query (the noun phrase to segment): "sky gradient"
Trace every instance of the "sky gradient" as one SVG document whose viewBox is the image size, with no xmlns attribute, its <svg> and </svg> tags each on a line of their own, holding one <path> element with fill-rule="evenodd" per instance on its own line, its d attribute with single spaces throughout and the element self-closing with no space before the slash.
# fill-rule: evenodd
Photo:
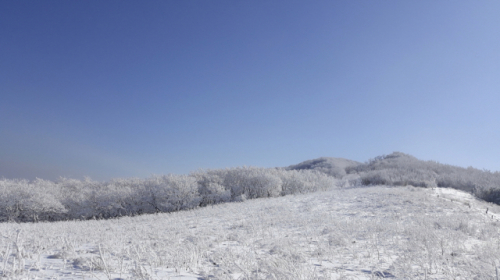
<svg viewBox="0 0 500 280">
<path fill-rule="evenodd" d="M 55 179 L 59 176 L 105 180 L 117 177 L 146 177 L 152 174 L 185 173 L 199 169 L 232 167 L 245 165 L 265 167 L 286 166 L 322 156 L 339 157 L 362 161 L 395 151 L 407 153 L 421 159 L 500 172 L 500 1 L 121 1 L 0 1 L 0 178 Z"/>
</svg>

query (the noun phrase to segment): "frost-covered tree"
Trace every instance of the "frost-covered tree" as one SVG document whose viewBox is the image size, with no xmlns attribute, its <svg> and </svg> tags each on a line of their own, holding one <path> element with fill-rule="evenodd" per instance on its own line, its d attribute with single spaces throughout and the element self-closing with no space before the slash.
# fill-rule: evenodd
<svg viewBox="0 0 500 280">
<path fill-rule="evenodd" d="M 496 172 L 495 173 L 485 170 L 479 170 L 471 167 L 465 168 L 443 164 L 432 161 L 423 161 L 409 155 L 400 152 L 396 152 L 389 155 L 377 157 L 364 164 L 346 169 L 348 173 L 357 173 L 361 177 L 363 184 L 368 185 L 384 184 L 397 186 L 402 185 L 410 185 L 422 187 L 442 187 L 458 189 L 471 193 L 482 199 L 493 202 L 498 201 L 497 193 L 500 188 L 500 173 Z"/>
<path fill-rule="evenodd" d="M 137 215 L 141 214 L 176 211 L 219 203 L 265 197 L 270 197 L 323 190 L 336 187 L 338 181 L 332 177 L 320 172 L 312 170 L 289 170 L 274 168 L 239 167 L 234 168 L 200 171 L 194 172 L 188 175 L 174 175 L 154 176 L 144 179 L 135 178 L 121 179 L 115 179 L 105 182 L 92 181 L 89 177 L 82 180 L 62 178 L 54 182 L 38 179 L 31 182 L 27 180 L 0 180 L 0 221 L 33 221 L 44 220 L 49 221 L 75 219 L 98 219 Z"/>
<path fill-rule="evenodd" d="M 30 182 L 27 180 L 12 180 L 4 179 L 0 181 L 0 219 L 4 221 L 27 221 L 50 220 L 57 219 L 60 215 L 66 211 L 64 207 L 59 200 L 57 195 L 59 191 L 56 185 L 52 182 L 40 179 Z"/>
<path fill-rule="evenodd" d="M 157 212 L 168 212 L 197 207 L 201 200 L 198 193 L 198 185 L 196 179 L 193 177 L 185 175 L 173 175 L 169 175 L 152 177 L 146 180 L 144 184 L 150 195 L 149 198 L 149 202 Z"/>
<path fill-rule="evenodd" d="M 201 198 L 200 206 L 204 206 L 212 204 L 216 204 L 225 202 L 229 202 L 231 199 L 231 192 L 229 188 L 224 187 L 224 177 L 220 175 L 220 172 L 212 171 L 198 171 L 190 174 L 190 176 L 194 177 L 198 184 L 198 192 Z"/>
</svg>

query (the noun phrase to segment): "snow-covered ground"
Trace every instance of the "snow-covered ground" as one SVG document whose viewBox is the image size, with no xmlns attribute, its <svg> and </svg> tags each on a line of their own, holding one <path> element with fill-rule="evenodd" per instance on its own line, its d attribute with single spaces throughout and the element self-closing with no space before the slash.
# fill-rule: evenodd
<svg viewBox="0 0 500 280">
<path fill-rule="evenodd" d="M 0 270 L 7 279 L 288 279 L 370 279 L 379 278 L 402 279 L 495 279 L 500 262 L 500 207 L 479 201 L 467 194 L 456 190 L 377 186 L 373 187 L 351 188 L 283 197 L 251 200 L 239 203 L 229 203 L 176 213 L 147 215 L 109 220 L 78 221 L 22 224 L 10 223 L 0 224 Z"/>
</svg>

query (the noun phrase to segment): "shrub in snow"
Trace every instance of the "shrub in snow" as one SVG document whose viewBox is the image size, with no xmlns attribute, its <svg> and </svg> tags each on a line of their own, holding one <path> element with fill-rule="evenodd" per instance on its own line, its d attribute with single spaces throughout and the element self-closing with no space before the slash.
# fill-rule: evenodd
<svg viewBox="0 0 500 280">
<path fill-rule="evenodd" d="M 250 199 L 254 198 L 269 197 L 278 197 L 281 193 L 281 189 L 282 181 L 273 171 L 267 172 L 263 169 L 254 169 L 247 173 L 247 176 L 244 181 L 245 185 L 245 192 L 246 196 Z"/>
<path fill-rule="evenodd" d="M 4 179 L 0 181 L 0 220 L 5 221 L 22 221 L 55 220 L 60 214 L 65 212 L 65 208 L 57 198 L 58 188 L 53 182 L 37 179 L 31 183 L 26 180 L 12 180 Z"/>
<path fill-rule="evenodd" d="M 435 178 L 433 174 L 420 170 L 409 170 L 390 168 L 392 169 L 378 170 L 374 170 L 366 172 L 361 174 L 361 180 L 364 185 L 390 185 L 403 186 L 410 185 L 420 187 L 436 187 Z"/>
<path fill-rule="evenodd" d="M 101 188 L 100 197 L 101 195 L 100 206 L 101 212 L 106 218 L 111 217 L 116 217 L 130 215 L 134 215 L 140 212 L 142 202 L 138 193 L 144 188 L 143 184 L 143 180 L 136 178 L 131 178 L 129 179 L 115 179 L 105 184 L 105 187 Z"/>
<path fill-rule="evenodd" d="M 324 191 L 330 189 L 335 186 L 339 184 L 339 181 L 332 177 L 326 175 L 320 172 L 316 172 L 304 173 L 308 176 L 306 176 L 306 180 L 308 180 L 312 188 L 311 187 L 310 191 Z"/>
<path fill-rule="evenodd" d="M 149 196 L 143 198 L 154 208 L 156 212 L 168 212 L 194 208 L 198 206 L 201 200 L 198 193 L 198 186 L 196 178 L 185 175 L 168 175 L 164 176 L 155 176 L 146 180 L 144 184 Z"/>
<path fill-rule="evenodd" d="M 103 217 L 108 216 L 103 213 L 103 209 L 107 206 L 108 195 L 107 197 L 106 192 L 105 186 L 99 182 L 93 181 L 88 178 L 82 181 L 74 179 L 60 178 L 58 184 L 60 185 L 62 192 L 62 202 L 67 210 L 67 219 L 86 219 Z"/>
<path fill-rule="evenodd" d="M 500 204 L 500 188 L 496 188 L 498 189 L 483 189 L 475 195 L 478 197 L 488 202 L 494 203 L 496 204 Z"/>
<path fill-rule="evenodd" d="M 201 198 L 200 206 L 204 206 L 212 204 L 216 204 L 224 202 L 227 202 L 231 200 L 231 191 L 223 186 L 224 178 L 216 172 L 206 171 L 200 171 L 189 174 L 194 177 L 198 184 L 198 192 Z"/>
<path fill-rule="evenodd" d="M 303 178 L 303 173 L 305 172 L 294 170 L 288 170 L 290 171 L 282 170 L 278 170 L 278 173 L 282 182 L 282 191 L 281 195 L 287 195 L 301 192 L 304 190 L 304 186 L 305 184 Z"/>
</svg>

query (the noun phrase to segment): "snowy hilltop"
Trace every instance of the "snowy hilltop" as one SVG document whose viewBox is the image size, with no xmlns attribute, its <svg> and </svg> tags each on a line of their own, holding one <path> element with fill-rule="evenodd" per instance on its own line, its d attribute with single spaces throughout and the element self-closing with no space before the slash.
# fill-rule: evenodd
<svg viewBox="0 0 500 280">
<path fill-rule="evenodd" d="M 493 172 L 471 168 L 473 167 L 465 168 L 443 164 L 433 161 L 422 161 L 410 155 L 399 152 L 395 152 L 391 154 L 380 156 L 363 163 L 337 158 L 322 158 L 306 161 L 286 168 L 290 170 L 312 170 L 319 171 L 339 179 L 346 178 L 352 179 L 357 177 L 360 181 L 359 184 L 366 185 L 380 185 L 403 186 L 410 185 L 420 187 L 432 188 L 436 187 L 445 188 L 451 188 L 464 191 L 472 194 L 479 198 L 489 202 L 500 204 L 500 172 Z"/>
</svg>

